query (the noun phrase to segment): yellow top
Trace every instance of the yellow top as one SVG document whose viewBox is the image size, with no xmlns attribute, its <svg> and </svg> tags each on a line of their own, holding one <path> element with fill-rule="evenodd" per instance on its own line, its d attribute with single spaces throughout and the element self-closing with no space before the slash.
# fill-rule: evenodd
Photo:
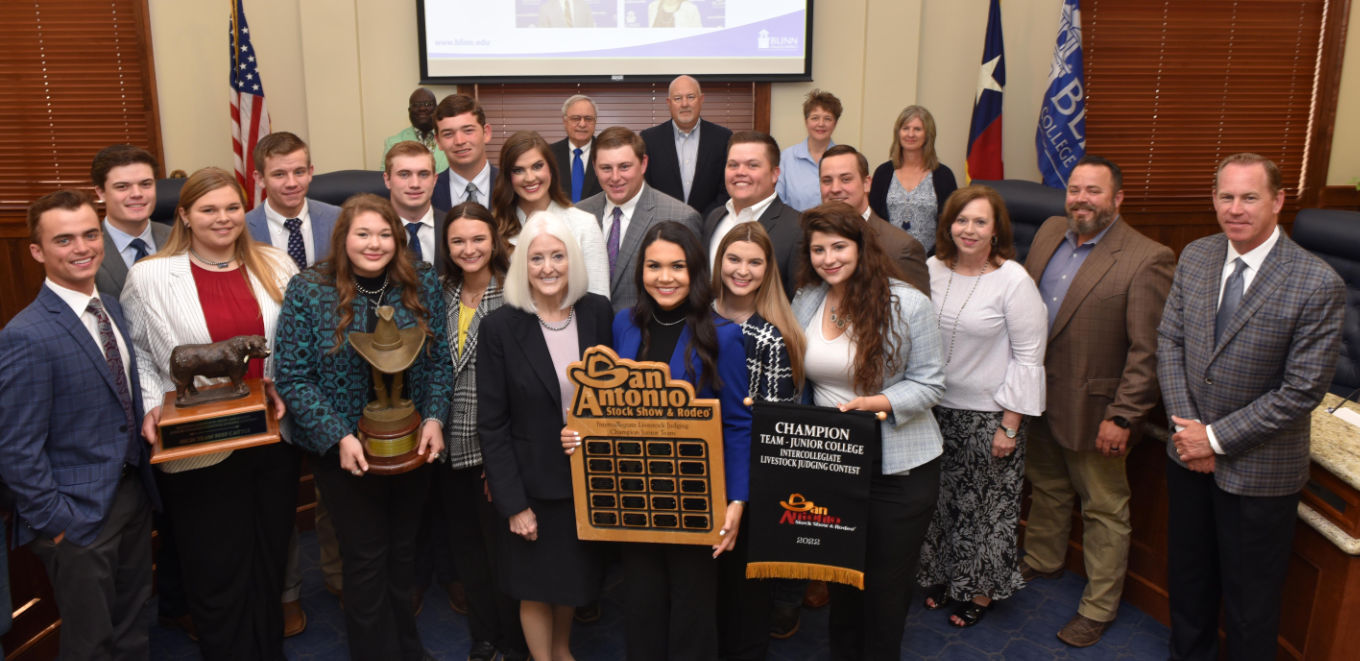
<svg viewBox="0 0 1360 661">
<path fill-rule="evenodd" d="M 475 308 L 467 307 L 460 299 L 459 304 L 459 314 L 457 344 L 458 354 L 462 354 L 466 339 L 473 319 L 475 315 Z"/>
</svg>

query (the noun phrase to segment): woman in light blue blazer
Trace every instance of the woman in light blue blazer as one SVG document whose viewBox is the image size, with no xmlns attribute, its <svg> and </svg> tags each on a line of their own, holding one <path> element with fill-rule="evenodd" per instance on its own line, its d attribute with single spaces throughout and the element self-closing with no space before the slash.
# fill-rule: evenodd
<svg viewBox="0 0 1360 661">
<path fill-rule="evenodd" d="M 888 275 L 894 267 L 859 214 L 845 203 L 832 202 L 807 210 L 802 218 L 803 238 L 798 290 L 791 307 L 808 340 L 803 369 L 816 405 L 886 413 L 881 430 L 881 451 L 874 454 L 871 475 L 864 590 L 833 584 L 829 634 L 833 659 L 899 659 L 904 624 L 921 544 L 936 506 L 942 438 L 931 410 L 944 392 L 942 345 L 931 302 L 920 291 Z"/>
</svg>

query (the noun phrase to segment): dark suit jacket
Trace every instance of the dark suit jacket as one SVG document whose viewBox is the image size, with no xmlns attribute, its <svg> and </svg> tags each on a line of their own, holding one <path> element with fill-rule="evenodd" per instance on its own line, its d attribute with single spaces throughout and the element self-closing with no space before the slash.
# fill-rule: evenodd
<svg viewBox="0 0 1360 661">
<path fill-rule="evenodd" d="M 901 271 L 904 281 L 921 291 L 930 298 L 930 279 L 928 269 L 925 263 L 925 252 L 921 243 L 909 233 L 889 223 L 871 210 L 868 222 L 884 252 L 891 258 Z"/>
<path fill-rule="evenodd" d="M 1345 311 L 1345 287 L 1335 270 L 1282 234 L 1248 287 L 1219 344 L 1215 339 L 1215 321 L 1228 242 L 1222 233 L 1194 241 L 1182 251 L 1159 330 L 1158 373 L 1168 414 L 1209 424 L 1224 453 L 1215 458 L 1214 482 L 1226 492 L 1248 496 L 1281 496 L 1299 492 L 1309 478 L 1311 413 L 1328 389 L 1336 366 Z M 1168 456 L 1178 462 L 1173 445 L 1168 443 Z"/>
<path fill-rule="evenodd" d="M 462 201 L 463 192 L 459 190 L 459 198 L 454 200 L 450 188 L 450 178 L 451 170 L 446 170 L 437 176 L 434 191 L 432 195 L 432 205 L 436 208 L 450 209 Z M 495 165 L 491 165 L 490 174 L 490 184 L 493 192 L 494 191 L 498 175 L 498 169 Z M 491 191 L 487 192 L 487 199 L 491 200 Z"/>
<path fill-rule="evenodd" d="M 800 222 L 801 214 L 776 197 L 767 209 L 757 220 L 765 229 L 770 236 L 785 291 L 788 298 L 792 300 L 795 290 L 798 270 L 802 257 L 798 252 L 802 237 Z M 709 254 L 714 231 L 727 213 L 726 206 L 711 211 L 705 219 L 701 236 L 701 245 L 705 255 Z"/>
<path fill-rule="evenodd" d="M 1175 256 L 1169 248 L 1150 239 L 1119 218 L 1089 254 L 1075 276 L 1051 328 L 1045 358 L 1048 409 L 1031 427 L 1032 433 L 1075 451 L 1094 451 L 1100 422 L 1121 415 L 1136 424 L 1142 421 L 1158 400 L 1156 364 L 1157 327 L 1171 282 Z M 1066 217 L 1051 217 L 1037 231 L 1025 266 L 1037 284 L 1067 230 Z"/>
<path fill-rule="evenodd" d="M 571 198 L 571 170 L 573 158 L 572 149 L 568 139 L 565 138 L 550 145 L 550 149 L 557 162 L 559 177 L 558 186 L 567 197 Z M 584 164 L 585 174 L 581 197 L 576 203 L 600 192 L 602 189 L 593 167 L 595 151 L 592 144 L 591 151 Z"/>
<path fill-rule="evenodd" d="M 330 244 L 334 226 L 340 211 L 339 207 L 319 200 L 308 198 L 307 203 L 314 248 L 313 263 L 326 259 L 330 252 Z M 254 240 L 272 246 L 264 203 L 257 206 L 246 215 L 247 228 Z M 274 247 L 286 252 L 288 248 L 286 244 Z"/>
<path fill-rule="evenodd" d="M 480 341 L 477 348 L 477 425 L 481 440 L 484 465 L 493 503 L 501 515 L 508 518 L 530 507 L 529 499 L 570 499 L 573 494 L 569 462 L 561 447 L 563 397 L 570 398 L 573 393 L 563 393 L 537 315 L 506 305 L 486 316 L 481 323 Z M 588 293 L 575 304 L 575 319 L 580 353 L 595 345 L 610 345 L 612 312 L 608 298 Z"/>
<path fill-rule="evenodd" d="M 640 132 L 647 149 L 648 163 L 645 175 L 647 183 L 660 191 L 683 201 L 704 216 L 716 208 L 721 208 L 728 198 L 725 186 L 725 168 L 727 145 L 732 133 L 728 128 L 700 119 L 700 139 L 696 167 L 689 198 L 685 198 L 678 156 L 676 151 L 674 126 L 669 120 Z"/>
<path fill-rule="evenodd" d="M 96 276 L 96 288 L 101 293 L 117 299 L 120 295 L 126 280 L 128 269 L 109 234 L 104 232 L 104 256 Z M 167 242 L 172 229 L 170 224 L 152 221 L 150 227 L 155 245 L 158 249 Z"/>
<path fill-rule="evenodd" d="M 610 278 L 610 300 L 615 311 L 632 307 L 637 300 L 636 273 L 641 239 L 651 225 L 668 220 L 680 222 L 691 229 L 698 236 L 701 232 L 701 221 L 699 214 L 679 200 L 645 185 L 638 194 L 638 200 L 619 246 L 615 269 Z M 601 224 L 602 231 L 609 231 L 604 216 L 607 200 L 602 192 L 578 203 L 577 208 L 592 214 Z"/>
<path fill-rule="evenodd" d="M 0 429 L 0 479 L 13 495 L 17 546 L 40 536 L 53 537 L 64 532 L 69 542 L 87 546 L 99 535 L 113 502 L 130 442 L 137 444 L 142 481 L 152 502 L 159 503 L 149 461 L 149 447 L 139 433 L 144 413 L 132 335 L 116 299 L 105 294 L 99 297 L 127 345 L 131 375 L 128 385 L 133 407 L 133 424 L 129 426 L 102 350 L 77 315 L 55 292 L 44 284 L 35 300 L 0 330 L 0 410 L 6 414 Z"/>
</svg>

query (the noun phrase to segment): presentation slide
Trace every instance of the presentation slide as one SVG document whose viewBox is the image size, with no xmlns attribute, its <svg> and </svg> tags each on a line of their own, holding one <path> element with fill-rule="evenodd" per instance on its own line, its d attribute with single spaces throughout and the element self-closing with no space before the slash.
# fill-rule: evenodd
<svg viewBox="0 0 1360 661">
<path fill-rule="evenodd" d="M 812 0 L 417 0 L 424 80 L 435 83 L 524 79 L 640 79 L 666 77 L 681 73 L 708 76 L 730 76 L 758 80 L 809 80 Z"/>
</svg>

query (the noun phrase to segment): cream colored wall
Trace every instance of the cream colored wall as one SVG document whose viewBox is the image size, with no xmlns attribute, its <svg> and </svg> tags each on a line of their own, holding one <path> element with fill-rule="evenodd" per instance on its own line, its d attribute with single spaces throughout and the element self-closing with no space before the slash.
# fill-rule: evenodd
<svg viewBox="0 0 1360 661">
<path fill-rule="evenodd" d="M 1345 48 L 1343 67 L 1332 147 L 1326 185 L 1360 185 L 1360 3 L 1352 3 L 1348 26 L 1348 42 Z"/>
<path fill-rule="evenodd" d="M 814 13 L 814 80 L 808 83 L 780 83 L 772 86 L 772 133 L 783 146 L 805 138 L 800 108 L 804 94 L 816 86 L 836 93 L 847 106 L 834 139 L 860 148 L 873 164 L 886 160 L 892 122 L 902 107 L 917 102 L 932 110 L 938 125 L 937 149 L 943 162 L 962 177 L 972 100 L 976 89 L 987 10 L 985 0 L 822 0 Z M 291 130 L 310 142 L 317 171 L 378 167 L 384 138 L 406 125 L 406 98 L 420 80 L 414 2 L 389 0 L 244 0 L 275 130 Z M 149 0 L 167 167 L 191 170 L 207 165 L 232 166 L 226 83 L 225 4 L 215 0 Z M 1034 129 L 1057 29 L 1060 0 L 1025 0 L 1002 3 L 1006 53 L 1004 159 L 1008 178 L 1036 179 Z M 1330 170 L 1328 184 L 1344 184 L 1360 175 L 1360 122 L 1346 120 L 1360 114 L 1360 14 L 1353 12 Z M 437 98 L 454 91 L 454 87 L 434 87 Z"/>
</svg>

